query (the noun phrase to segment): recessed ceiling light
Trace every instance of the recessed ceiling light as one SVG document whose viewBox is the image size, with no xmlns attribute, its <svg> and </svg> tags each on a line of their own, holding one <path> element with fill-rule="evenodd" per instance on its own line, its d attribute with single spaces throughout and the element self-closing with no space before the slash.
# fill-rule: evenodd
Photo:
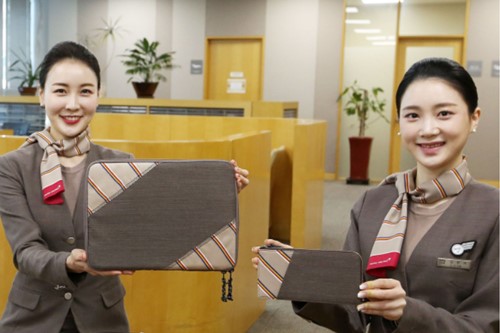
<svg viewBox="0 0 500 333">
<path fill-rule="evenodd" d="M 347 24 L 370 24 L 371 22 L 370 20 L 366 19 L 346 19 L 345 22 Z"/>
<path fill-rule="evenodd" d="M 379 29 L 354 29 L 355 34 L 356 33 L 363 34 L 376 34 L 381 32 L 381 30 Z"/>
<path fill-rule="evenodd" d="M 347 12 L 345 13 L 358 13 L 359 11 L 357 7 L 349 6 L 350 7 L 346 7 L 345 11 Z"/>
<path fill-rule="evenodd" d="M 371 45 L 378 46 L 393 46 L 395 45 L 395 41 L 376 41 L 371 43 L 373 44 Z"/>
</svg>

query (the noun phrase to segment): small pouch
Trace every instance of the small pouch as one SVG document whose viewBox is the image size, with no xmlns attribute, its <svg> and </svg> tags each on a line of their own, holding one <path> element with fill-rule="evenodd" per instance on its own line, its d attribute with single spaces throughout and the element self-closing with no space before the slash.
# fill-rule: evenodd
<svg viewBox="0 0 500 333">
<path fill-rule="evenodd" d="M 330 304 L 358 304 L 362 301 L 356 297 L 362 282 L 362 258 L 357 252 L 347 251 L 335 251 L 313 250 L 273 247 L 261 247 L 259 251 L 258 278 L 258 296 L 266 298 Z"/>
<path fill-rule="evenodd" d="M 84 218 L 86 237 L 85 243 L 90 267 L 100 270 L 165 270 L 210 271 L 233 272 L 237 260 L 238 234 L 238 212 L 237 189 L 234 173 L 234 166 L 227 161 L 215 160 L 109 160 L 93 162 L 88 168 L 85 195 L 87 211 Z M 223 289 L 230 291 L 229 281 L 223 276 Z"/>
</svg>

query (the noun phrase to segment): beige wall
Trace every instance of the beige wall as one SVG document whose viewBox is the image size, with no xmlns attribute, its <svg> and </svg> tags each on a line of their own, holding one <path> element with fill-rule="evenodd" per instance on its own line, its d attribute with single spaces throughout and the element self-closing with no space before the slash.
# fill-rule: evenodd
<svg viewBox="0 0 500 333">
<path fill-rule="evenodd" d="M 482 75 L 474 78 L 479 93 L 479 104 L 482 110 L 482 116 L 478 128 L 478 132 L 471 137 L 465 154 L 469 157 L 469 163 L 473 176 L 480 179 L 499 179 L 499 114 L 500 110 L 499 103 L 499 77 L 493 78 L 491 74 L 492 60 L 499 60 L 499 0 L 471 0 L 467 56 L 467 60 L 482 61 Z"/>
<path fill-rule="evenodd" d="M 171 71 L 168 83 L 161 83 L 156 97 L 179 99 L 201 99 L 203 95 L 203 75 L 191 75 L 189 71 L 190 61 L 194 59 L 204 60 L 204 41 L 207 36 L 261 35 L 265 37 L 264 90 L 264 99 L 298 101 L 300 105 L 300 117 L 322 119 L 328 122 L 327 148 L 325 171 L 347 177 L 348 159 L 346 143 L 351 120 L 342 119 L 342 129 L 340 134 L 341 154 L 339 170 L 335 170 L 335 154 L 337 134 L 337 106 L 335 100 L 337 96 L 340 74 L 340 54 L 342 50 L 343 0 L 182 0 L 49 0 L 51 11 L 45 12 L 49 33 L 48 44 L 52 45 L 57 41 L 65 39 L 77 39 L 82 32 L 97 28 L 101 18 L 121 18 L 120 25 L 128 32 L 116 41 L 116 54 L 120 54 L 136 40 L 144 36 L 160 41 L 161 51 L 176 51 L 174 62 L 181 66 Z M 491 62 L 498 57 L 498 0 L 471 0 L 467 59 L 483 61 L 483 75 L 475 79 L 479 89 L 480 103 L 484 111 L 479 131 L 472 139 L 467 150 L 475 177 L 483 179 L 498 179 L 498 121 L 498 79 L 490 78 Z M 380 49 L 373 53 L 372 62 L 363 62 L 360 56 L 369 51 L 361 49 L 351 49 L 346 62 L 345 80 L 357 77 L 349 74 L 349 68 L 362 68 L 376 72 L 385 91 L 392 91 L 393 54 L 389 47 L 386 53 Z M 388 150 L 388 126 L 380 121 L 371 126 L 371 132 L 375 138 L 370 174 L 372 178 L 382 178 L 387 172 Z M 135 97 L 119 57 L 115 57 L 104 76 L 105 84 L 108 97 Z M 65 30 L 59 29 L 61 20 L 66 20 Z M 83 4 L 91 4 L 91 8 L 86 10 L 81 9 Z M 483 163 L 484 156 L 490 156 L 490 163 Z M 78 19 L 70 18 L 78 12 Z M 112 48 L 108 45 L 106 52 L 110 53 Z"/>
<path fill-rule="evenodd" d="M 338 109 L 336 99 L 340 88 L 339 75 L 340 71 L 342 51 L 340 45 L 342 45 L 342 35 L 343 1 L 319 0 L 319 9 L 316 58 L 314 100 L 314 119 L 327 120 L 327 134 L 325 170 L 330 173 L 333 173 L 335 169 L 335 155 L 337 141 Z"/>
<path fill-rule="evenodd" d="M 447 35 L 462 35 L 464 32 L 464 25 L 466 13 L 466 4 L 464 0 L 462 3 L 448 3 L 438 4 L 428 3 L 424 5 L 412 4 L 404 3 L 401 8 L 400 36 Z"/>
<path fill-rule="evenodd" d="M 266 33 L 266 0 L 206 0 L 206 36 L 264 36 Z"/>
<path fill-rule="evenodd" d="M 172 71 L 171 75 L 172 79 L 171 92 L 171 98 L 176 99 L 184 99 L 199 100 L 203 98 L 203 74 L 199 75 L 190 75 L 190 64 L 191 60 L 204 60 L 206 13 L 206 0 L 173 0 L 173 8 L 172 29 L 173 33 L 172 40 L 172 50 L 175 50 L 174 58 L 176 64 L 181 66 Z"/>
</svg>

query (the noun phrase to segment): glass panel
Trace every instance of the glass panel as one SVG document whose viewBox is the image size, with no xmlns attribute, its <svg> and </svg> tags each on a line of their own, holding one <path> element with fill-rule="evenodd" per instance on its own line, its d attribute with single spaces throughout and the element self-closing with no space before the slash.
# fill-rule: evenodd
<svg viewBox="0 0 500 333">
<path fill-rule="evenodd" d="M 2 89 L 13 91 L 17 91 L 17 87 L 21 81 L 12 78 L 19 75 L 19 73 L 9 71 L 9 67 L 13 62 L 19 58 L 24 59 L 30 59 L 31 52 L 30 45 L 30 7 L 29 0 L 3 0 L 6 9 L 4 25 L 6 29 L 3 54 L 4 53 L 2 66 L 4 71 L 4 75 L 2 85 Z"/>
<path fill-rule="evenodd" d="M 385 110 L 386 116 L 390 119 L 392 104 L 391 104 L 394 75 L 395 51 L 395 40 L 397 32 L 397 4 L 389 4 L 367 5 L 360 1 L 348 0 L 346 4 L 347 10 L 346 17 L 344 59 L 343 87 L 347 87 L 355 81 L 363 88 L 381 87 L 385 92 L 381 95 L 387 102 Z M 372 114 L 369 119 L 366 135 L 373 137 L 372 150 L 370 161 L 369 178 L 382 179 L 387 174 L 390 139 L 390 125 Z M 348 137 L 358 135 L 358 122 L 356 116 L 347 116 L 343 111 L 341 121 L 340 152 L 338 176 L 346 179 L 349 175 L 350 155 Z"/>
<path fill-rule="evenodd" d="M 465 28 L 466 0 L 406 0 L 401 5 L 400 28 L 400 36 L 429 36 L 452 35 L 463 35 Z"/>
<path fill-rule="evenodd" d="M 455 58 L 454 57 L 454 48 L 446 46 L 442 47 L 439 46 L 427 47 L 410 46 L 406 48 L 405 71 L 409 69 L 411 65 L 420 60 L 429 57 L 443 57 L 451 59 Z M 401 151 L 400 170 L 402 171 L 410 169 L 416 166 L 416 162 L 413 157 L 403 145 L 401 145 Z"/>
</svg>

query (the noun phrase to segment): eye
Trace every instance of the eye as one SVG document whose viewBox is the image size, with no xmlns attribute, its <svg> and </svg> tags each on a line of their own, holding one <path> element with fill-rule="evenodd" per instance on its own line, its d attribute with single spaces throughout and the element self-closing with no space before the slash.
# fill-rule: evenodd
<svg viewBox="0 0 500 333">
<path fill-rule="evenodd" d="M 404 115 L 404 118 L 410 120 L 414 120 L 419 118 L 419 115 L 415 112 L 409 112 Z"/>
<path fill-rule="evenodd" d="M 57 88 L 53 90 L 53 92 L 60 95 L 61 94 L 65 94 L 66 92 L 67 91 L 63 88 Z"/>
<path fill-rule="evenodd" d="M 446 110 L 443 110 L 438 113 L 438 117 L 443 118 L 448 118 L 454 114 L 450 111 Z"/>
<path fill-rule="evenodd" d="M 93 90 L 86 88 L 85 88 L 81 90 L 81 94 L 84 95 L 91 95 L 93 94 Z"/>
</svg>

